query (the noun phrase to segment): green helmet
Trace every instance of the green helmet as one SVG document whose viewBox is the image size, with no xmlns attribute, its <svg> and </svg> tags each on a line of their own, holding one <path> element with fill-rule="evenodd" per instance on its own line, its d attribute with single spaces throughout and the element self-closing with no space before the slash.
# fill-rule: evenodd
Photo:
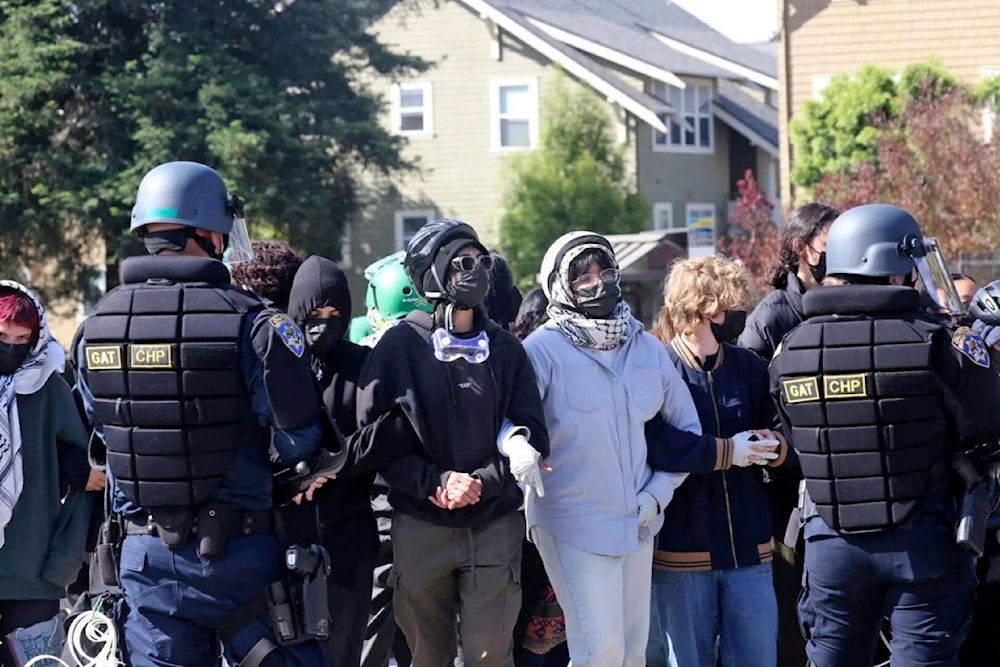
<svg viewBox="0 0 1000 667">
<path fill-rule="evenodd" d="M 365 316 L 357 316 L 350 320 L 348 336 L 349 340 L 354 343 L 358 343 L 367 336 L 371 335 L 372 331 L 367 319 Z"/>
<path fill-rule="evenodd" d="M 410 311 L 419 310 L 429 313 L 433 310 L 432 305 L 418 294 L 405 272 L 401 262 L 391 262 L 379 268 L 371 278 L 366 296 L 366 303 L 369 312 L 368 317 L 373 329 L 378 329 L 378 324 L 403 319 Z"/>
</svg>

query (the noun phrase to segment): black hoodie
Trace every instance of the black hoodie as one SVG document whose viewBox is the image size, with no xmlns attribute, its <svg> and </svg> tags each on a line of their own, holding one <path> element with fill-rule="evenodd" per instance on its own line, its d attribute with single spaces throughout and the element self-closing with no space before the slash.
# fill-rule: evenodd
<svg viewBox="0 0 1000 667">
<path fill-rule="evenodd" d="M 313 355 L 313 365 L 328 418 L 335 422 L 344 436 L 349 453 L 347 464 L 336 480 L 325 485 L 317 495 L 324 524 L 331 525 L 354 518 L 372 521 L 370 499 L 375 470 L 383 463 L 398 459 L 416 446 L 415 436 L 401 412 L 397 408 L 394 417 L 358 430 L 356 418 L 356 400 L 358 381 L 370 349 L 342 339 L 337 347 L 324 356 Z M 333 306 L 339 311 L 341 320 L 346 324 L 351 318 L 351 298 L 346 275 L 336 263 L 323 257 L 314 256 L 307 258 L 296 273 L 290 293 L 288 315 L 302 329 L 310 312 L 324 306 Z"/>
<path fill-rule="evenodd" d="M 434 524 L 456 527 L 477 526 L 517 510 L 524 498 L 508 470 L 508 461 L 498 453 L 496 441 L 503 418 L 531 430 L 530 443 L 545 457 L 548 453 L 548 439 L 535 374 L 520 341 L 488 319 L 480 309 L 476 314 L 475 331 L 487 331 L 491 356 L 481 364 L 471 364 L 461 359 L 448 363 L 436 360 L 430 339 L 433 329 L 433 316 L 421 311 L 410 312 L 405 321 L 387 331 L 372 352 L 363 371 L 358 398 L 358 424 L 368 424 L 402 399 L 419 440 L 418 451 L 380 471 L 391 487 L 390 502 L 396 511 L 415 516 Z M 440 510 L 426 499 L 446 482 L 450 470 L 475 474 L 484 484 L 479 503 L 457 510 Z"/>
</svg>

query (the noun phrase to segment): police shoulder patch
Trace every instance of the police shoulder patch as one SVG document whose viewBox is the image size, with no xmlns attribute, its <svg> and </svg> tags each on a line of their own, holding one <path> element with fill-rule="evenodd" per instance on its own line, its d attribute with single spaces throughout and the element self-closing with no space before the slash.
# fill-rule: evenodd
<svg viewBox="0 0 1000 667">
<path fill-rule="evenodd" d="M 302 357 L 305 349 L 305 342 L 304 335 L 296 324 L 286 315 L 282 313 L 278 313 L 269 317 L 269 323 L 287 348 L 297 357 Z"/>
<path fill-rule="evenodd" d="M 961 353 L 979 366 L 986 368 L 990 367 L 990 357 L 985 343 L 979 335 L 968 327 L 963 326 L 956 329 L 951 338 L 952 346 Z"/>
</svg>

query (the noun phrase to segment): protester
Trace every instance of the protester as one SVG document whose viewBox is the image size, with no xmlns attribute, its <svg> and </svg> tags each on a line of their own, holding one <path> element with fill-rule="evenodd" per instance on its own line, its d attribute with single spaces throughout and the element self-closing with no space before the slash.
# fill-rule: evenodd
<svg viewBox="0 0 1000 667">
<path fill-rule="evenodd" d="M 317 491 L 313 503 L 284 509 L 286 526 L 293 541 L 311 540 L 323 544 L 331 555 L 331 570 L 327 578 L 328 600 L 333 629 L 325 646 L 327 665 L 341 667 L 355 667 L 359 665 L 371 598 L 371 583 L 379 545 L 376 525 L 370 501 L 375 474 L 369 471 L 355 472 L 347 469 Z M 305 260 L 294 275 L 289 295 L 288 315 L 303 331 L 312 356 L 312 365 L 328 416 L 348 440 L 357 431 L 356 414 L 357 383 L 370 349 L 343 339 L 351 316 L 351 297 L 347 277 L 336 262 L 314 255 Z M 353 462 L 372 456 L 374 452 L 366 451 Z"/>
<path fill-rule="evenodd" d="M 518 314 L 522 301 L 522 295 L 514 283 L 512 273 L 508 263 L 501 253 L 496 250 L 491 250 L 490 254 L 493 259 L 493 264 L 490 274 L 490 290 L 484 302 L 484 306 L 488 316 L 506 330 L 510 330 L 513 323 Z"/>
<path fill-rule="evenodd" d="M 768 281 L 775 289 L 764 297 L 751 312 L 738 344 L 755 352 L 768 363 L 782 338 L 803 320 L 802 301 L 803 294 L 821 284 L 826 272 L 826 238 L 830 226 L 840 213 L 827 205 L 813 202 L 798 207 L 789 214 L 781 227 L 778 258 L 770 269 Z M 779 667 L 802 667 L 806 660 L 805 643 L 799 628 L 795 605 L 801 588 L 802 570 L 801 560 L 803 544 L 785 546 L 783 542 L 790 515 L 797 502 L 799 477 L 798 472 L 770 469 L 768 489 L 772 514 L 772 535 L 777 557 L 772 564 L 774 585 L 778 601 L 779 617 Z"/>
<path fill-rule="evenodd" d="M 777 466 L 787 462 L 788 446 L 783 437 L 770 430 L 776 423 L 775 407 L 769 396 L 769 379 L 766 365 L 754 353 L 733 344 L 745 325 L 746 312 L 742 310 L 749 296 L 749 277 L 744 265 L 722 256 L 685 259 L 672 266 L 664 286 L 664 304 L 653 332 L 665 344 L 672 363 L 684 379 L 697 407 L 703 432 L 718 438 L 746 439 L 757 435 L 756 449 L 744 458 L 734 456 L 730 467 L 713 456 L 690 474 L 666 509 L 654 556 L 653 589 L 667 662 L 676 667 L 714 665 L 717 653 L 723 667 L 774 667 L 777 660 L 778 609 L 771 580 L 770 509 L 762 465 Z"/>
<path fill-rule="evenodd" d="M 526 538 L 523 544 L 521 573 L 522 591 L 521 611 L 514 632 L 514 662 L 517 667 L 565 667 L 570 660 L 566 640 L 565 619 L 536 547 Z M 524 297 L 510 330 L 522 341 L 547 320 L 548 300 L 541 288 L 534 288 Z"/>
<path fill-rule="evenodd" d="M 287 312 L 289 300 L 289 292 L 296 272 L 303 261 L 302 257 L 286 242 L 279 240 L 254 241 L 250 246 L 254 257 L 249 261 L 232 264 L 231 273 L 233 283 L 245 289 L 253 292 L 270 301 L 274 307 Z"/>
<path fill-rule="evenodd" d="M 489 290 L 490 257 L 470 225 L 457 220 L 435 220 L 422 227 L 409 242 L 403 266 L 418 292 L 435 306 L 432 314 L 413 311 L 401 323 L 388 329 L 371 354 L 362 376 L 358 400 L 358 423 L 363 426 L 401 402 L 420 440 L 417 453 L 380 472 L 390 486 L 390 503 L 394 509 L 392 539 L 395 553 L 391 581 L 397 622 L 406 635 L 416 667 L 449 665 L 456 656 L 456 616 L 467 665 L 501 667 L 511 662 L 513 629 L 520 605 L 520 565 L 524 523 L 518 509 L 523 499 L 512 473 L 523 483 L 539 483 L 539 456 L 548 454 L 547 432 L 532 368 L 519 341 L 486 317 L 482 304 Z M 508 457 L 498 454 L 498 439 Z M 500 432 L 505 421 L 512 427 Z"/>
<path fill-rule="evenodd" d="M 662 524 L 662 514 L 685 475 L 655 472 L 648 464 L 644 424 L 657 413 L 679 428 L 700 434 L 698 415 L 690 395 L 661 344 L 635 320 L 621 295 L 619 271 L 611 244 L 599 234 L 576 231 L 558 238 L 545 253 L 540 273 L 541 286 L 549 300 L 549 321 L 525 339 L 525 348 L 534 366 L 551 440 L 544 494 L 528 493 L 526 507 L 530 540 L 537 546 L 565 616 L 570 655 L 574 667 L 642 665 L 648 636 L 653 539 Z"/>
<path fill-rule="evenodd" d="M 0 664 L 15 664 L 3 638 L 13 631 L 55 618 L 66 586 L 76 578 L 83 560 L 94 494 L 84 492 L 103 489 L 105 476 L 87 465 L 87 432 L 79 416 L 69 387 L 61 376 L 66 355 L 48 329 L 44 308 L 31 291 L 17 282 L 0 280 Z"/>
</svg>

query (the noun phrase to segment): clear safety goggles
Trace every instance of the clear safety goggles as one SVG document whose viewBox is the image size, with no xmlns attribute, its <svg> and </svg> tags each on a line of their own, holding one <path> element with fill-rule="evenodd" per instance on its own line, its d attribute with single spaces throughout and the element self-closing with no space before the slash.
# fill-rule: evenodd
<svg viewBox="0 0 1000 667">
<path fill-rule="evenodd" d="M 453 335 L 443 328 L 439 328 L 434 331 L 431 338 L 435 356 L 438 360 L 447 363 L 461 359 L 465 359 L 468 363 L 477 364 L 485 362 L 490 356 L 489 340 L 486 331 L 481 331 L 475 338 L 460 338 Z"/>
<path fill-rule="evenodd" d="M 923 248 L 924 252 L 922 256 L 915 253 L 913 258 L 922 282 L 928 294 L 940 309 L 942 313 L 952 316 L 961 316 L 966 314 L 966 309 L 959 296 L 949 269 L 935 237 L 924 237 L 923 242 Z"/>
</svg>

